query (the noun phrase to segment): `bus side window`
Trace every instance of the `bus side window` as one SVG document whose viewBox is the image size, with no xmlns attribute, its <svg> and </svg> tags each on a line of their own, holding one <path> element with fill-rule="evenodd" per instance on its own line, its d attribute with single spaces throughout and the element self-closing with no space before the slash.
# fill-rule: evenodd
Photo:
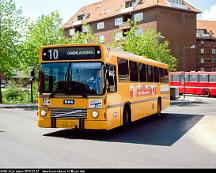
<svg viewBox="0 0 216 173">
<path fill-rule="evenodd" d="M 152 66 L 148 65 L 147 68 L 147 81 L 149 82 L 153 82 L 153 70 Z"/>
<path fill-rule="evenodd" d="M 216 82 L 216 75 L 210 75 L 209 78 L 209 82 Z"/>
<path fill-rule="evenodd" d="M 198 75 L 194 74 L 190 75 L 190 82 L 198 82 Z"/>
<path fill-rule="evenodd" d="M 159 80 L 159 71 L 158 67 L 154 67 L 154 82 L 157 82 L 158 84 Z"/>
<path fill-rule="evenodd" d="M 165 81 L 163 82 L 168 83 L 169 83 L 169 74 L 168 69 L 165 69 Z"/>
<path fill-rule="evenodd" d="M 107 64 L 106 67 L 106 76 L 107 88 L 108 92 L 115 92 L 117 91 L 117 87 L 116 74 L 116 67 L 113 65 Z"/>
<path fill-rule="evenodd" d="M 159 73 L 160 79 L 160 83 L 164 83 L 165 79 L 164 81 L 165 73 L 163 68 L 159 68 Z M 172 75 L 172 79 L 174 76 L 175 75 Z"/>
<path fill-rule="evenodd" d="M 199 82 L 208 82 L 209 81 L 208 74 L 200 74 L 199 77 Z"/>
<path fill-rule="evenodd" d="M 121 81 L 130 79 L 129 78 L 129 71 L 128 64 L 128 60 L 123 59 L 119 58 L 118 59 L 118 72 L 120 82 Z"/>
<path fill-rule="evenodd" d="M 140 82 L 147 82 L 147 77 L 146 74 L 147 76 L 146 72 L 147 68 L 145 67 L 148 67 L 144 64 L 141 64 L 140 62 L 139 66 L 139 70 Z"/>
<path fill-rule="evenodd" d="M 138 64 L 135 62 L 131 61 L 129 62 L 130 70 L 130 81 L 134 82 L 138 82 Z"/>
</svg>

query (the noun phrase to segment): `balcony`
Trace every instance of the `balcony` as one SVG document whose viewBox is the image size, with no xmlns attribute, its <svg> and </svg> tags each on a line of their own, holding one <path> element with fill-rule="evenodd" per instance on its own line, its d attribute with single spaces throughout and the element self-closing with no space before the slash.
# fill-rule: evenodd
<svg viewBox="0 0 216 173">
<path fill-rule="evenodd" d="M 132 12 L 134 9 L 134 7 L 128 7 L 126 8 L 125 8 L 121 10 L 121 14 Z"/>
<path fill-rule="evenodd" d="M 123 30 L 128 29 L 132 28 L 131 27 L 131 24 L 127 22 L 123 22 L 123 24 L 121 25 L 119 25 L 119 29 Z"/>
</svg>

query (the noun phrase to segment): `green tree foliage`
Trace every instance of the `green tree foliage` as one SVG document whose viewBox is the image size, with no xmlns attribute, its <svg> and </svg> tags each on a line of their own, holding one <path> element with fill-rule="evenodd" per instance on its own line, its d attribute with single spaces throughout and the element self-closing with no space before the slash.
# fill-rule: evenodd
<svg viewBox="0 0 216 173">
<path fill-rule="evenodd" d="M 28 31 L 26 35 L 26 38 L 23 44 L 20 45 L 20 54 L 19 54 L 21 58 L 20 65 L 21 68 L 24 72 L 29 73 L 30 67 L 34 66 L 36 70 L 37 73 L 38 69 L 39 61 L 38 55 L 39 57 L 39 50 L 41 46 L 65 43 L 64 31 L 61 27 L 62 21 L 58 12 L 52 12 L 51 14 L 47 15 L 43 15 L 36 20 L 36 22 L 32 22 L 28 27 Z"/>
<path fill-rule="evenodd" d="M 20 64 L 22 70 L 26 72 L 27 73 L 29 73 L 29 68 L 34 65 L 36 77 L 37 75 L 38 77 L 39 63 L 39 50 L 41 46 L 49 45 L 62 44 L 77 44 L 86 43 L 90 42 L 96 38 L 92 31 L 91 27 L 88 25 L 84 25 L 87 29 L 86 33 L 77 32 L 72 38 L 66 38 L 64 35 L 64 30 L 62 27 L 62 20 L 58 12 L 54 11 L 55 12 L 52 12 L 48 15 L 42 15 L 42 16 L 38 18 L 38 20 L 30 25 L 29 28 L 25 42 L 20 47 L 20 56 L 22 60 Z"/>
<path fill-rule="evenodd" d="M 9 76 L 13 75 L 14 73 L 14 68 L 17 68 L 18 62 L 17 64 L 18 56 L 18 46 L 23 40 L 23 36 L 26 29 L 26 25 L 27 21 L 23 16 L 22 18 L 22 10 L 17 8 L 15 4 L 12 0 L 0 0 L 0 84 L 1 82 L 1 77 L 3 74 Z M 0 89 L 0 103 L 2 103 L 2 97 L 1 86 Z"/>
<path fill-rule="evenodd" d="M 155 30 L 151 29 L 150 29 L 146 31 L 142 34 L 137 33 L 137 27 L 135 23 L 131 28 L 126 34 L 120 42 L 121 42 L 120 47 L 125 51 L 142 56 L 145 56 L 154 60 L 168 64 L 171 71 L 175 70 L 176 62 L 176 58 L 171 55 L 168 41 L 161 41 L 161 37 L 159 32 L 158 34 Z M 120 44 L 114 43 L 113 45 L 115 46 Z"/>
</svg>

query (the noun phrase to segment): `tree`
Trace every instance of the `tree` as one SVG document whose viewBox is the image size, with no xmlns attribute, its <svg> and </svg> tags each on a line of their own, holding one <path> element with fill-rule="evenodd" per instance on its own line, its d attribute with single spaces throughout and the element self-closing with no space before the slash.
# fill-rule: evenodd
<svg viewBox="0 0 216 173">
<path fill-rule="evenodd" d="M 23 31 L 25 31 L 26 27 L 27 20 L 23 17 L 22 16 L 22 10 L 17 8 L 13 0 L 0 0 L 0 85 L 1 83 L 1 76 L 3 75 L 10 76 L 14 75 L 14 73 L 13 69 L 17 67 L 18 51 L 18 46 L 22 41 L 23 35 Z M 1 84 L 0 87 L 0 103 L 2 103 L 2 97 Z"/>
<path fill-rule="evenodd" d="M 50 45 L 63 43 L 65 42 L 64 33 L 63 29 L 61 27 L 62 19 L 61 19 L 59 14 L 55 11 L 48 15 L 43 15 L 36 20 L 36 22 L 33 22 L 29 25 L 28 30 L 25 41 L 20 45 L 19 50 L 19 56 L 21 57 L 20 62 L 20 67 L 25 73 L 29 73 L 29 71 L 32 66 L 35 67 L 35 68 L 38 73 L 39 57 L 38 59 L 39 51 L 40 47 L 46 45 Z"/>
<path fill-rule="evenodd" d="M 88 24 L 84 26 L 88 29 L 86 33 L 77 32 L 72 38 L 66 38 L 64 35 L 64 30 L 62 27 L 62 20 L 58 12 L 54 11 L 47 15 L 43 15 L 37 19 L 37 21 L 29 26 L 29 30 L 25 41 L 20 47 L 20 57 L 22 57 L 22 60 L 20 66 L 23 71 L 29 74 L 29 70 L 31 66 L 34 66 L 36 76 L 38 76 L 39 66 L 39 60 L 38 56 L 39 54 L 39 50 L 41 46 L 49 45 L 62 44 L 70 44 L 87 43 L 96 38 L 93 33 L 91 28 Z"/>
<path fill-rule="evenodd" d="M 135 23 L 122 39 L 122 40 L 119 41 L 121 42 L 120 47 L 122 49 L 125 51 L 138 55 L 147 57 L 160 62 L 165 63 L 169 65 L 169 68 L 172 72 L 175 68 L 176 64 L 176 58 L 171 55 L 168 41 L 166 41 L 162 42 L 160 33 L 157 33 L 155 30 L 151 29 L 148 30 L 142 34 L 139 34 L 137 28 L 136 23 Z M 115 43 L 112 45 L 117 45 L 119 46 L 119 44 Z"/>
</svg>

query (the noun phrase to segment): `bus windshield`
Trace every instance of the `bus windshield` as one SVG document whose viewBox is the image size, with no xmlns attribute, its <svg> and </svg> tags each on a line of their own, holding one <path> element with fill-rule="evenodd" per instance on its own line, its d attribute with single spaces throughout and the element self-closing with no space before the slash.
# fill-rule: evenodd
<svg viewBox="0 0 216 173">
<path fill-rule="evenodd" d="M 104 70 L 102 63 L 98 62 L 90 62 L 86 63 L 86 62 L 73 63 L 67 62 L 69 63 L 53 63 L 41 64 L 40 69 L 40 93 L 64 93 L 68 95 L 81 95 L 85 96 L 90 95 L 102 95 L 104 92 L 105 83 L 104 76 Z"/>
</svg>

